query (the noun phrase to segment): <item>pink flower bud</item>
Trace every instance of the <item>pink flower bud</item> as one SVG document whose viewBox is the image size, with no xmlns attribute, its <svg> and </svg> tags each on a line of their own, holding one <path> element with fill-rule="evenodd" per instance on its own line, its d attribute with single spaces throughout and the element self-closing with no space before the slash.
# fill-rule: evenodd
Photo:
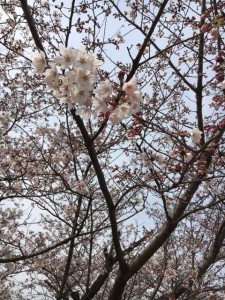
<svg viewBox="0 0 225 300">
<path fill-rule="evenodd" d="M 106 102 L 106 103 L 110 101 L 110 97 L 108 96 L 104 96 L 106 97 L 103 97 L 104 102 Z"/>
<path fill-rule="evenodd" d="M 121 70 L 120 72 L 119 70 L 118 77 L 119 79 L 123 79 L 125 74 L 125 72 Z"/>
<path fill-rule="evenodd" d="M 204 20 L 208 17 L 207 14 L 202 14 L 201 17 L 202 20 Z"/>
<path fill-rule="evenodd" d="M 110 104 L 108 107 L 108 110 L 111 112 L 114 108 L 114 106 Z"/>
<path fill-rule="evenodd" d="M 222 66 L 220 65 L 215 65 L 212 67 L 213 71 L 218 72 L 222 72 L 223 70 Z"/>
<path fill-rule="evenodd" d="M 216 56 L 215 59 L 216 62 L 219 63 L 223 63 L 224 60 L 222 56 Z"/>
<path fill-rule="evenodd" d="M 88 106 L 90 106 L 92 102 L 91 98 L 89 97 L 87 97 L 85 101 L 85 105 Z"/>
<path fill-rule="evenodd" d="M 110 112 L 108 110 L 104 115 L 105 119 L 108 120 L 110 115 Z"/>
<path fill-rule="evenodd" d="M 208 32 L 211 28 L 211 24 L 210 23 L 207 23 L 203 24 L 201 28 L 201 32 Z"/>
<path fill-rule="evenodd" d="M 124 78 L 125 72 L 121 70 L 120 72 L 119 70 L 118 76 L 121 86 L 122 86 L 124 82 Z"/>
<path fill-rule="evenodd" d="M 210 32 L 212 39 L 213 40 L 217 40 L 219 36 L 219 29 L 217 27 L 213 27 L 215 28 L 212 28 Z"/>
<path fill-rule="evenodd" d="M 225 51 L 223 50 L 219 50 L 219 52 L 218 52 L 220 56 L 225 56 Z"/>
<path fill-rule="evenodd" d="M 216 74 L 215 78 L 216 78 L 218 82 L 222 82 L 224 79 L 224 74 L 220 73 L 219 73 L 217 74 Z"/>
<path fill-rule="evenodd" d="M 118 85 L 116 83 L 112 83 L 112 88 L 113 90 L 117 90 L 118 89 Z"/>
<path fill-rule="evenodd" d="M 104 117 L 104 113 L 102 112 L 98 113 L 97 116 L 98 118 L 103 117 Z"/>
</svg>

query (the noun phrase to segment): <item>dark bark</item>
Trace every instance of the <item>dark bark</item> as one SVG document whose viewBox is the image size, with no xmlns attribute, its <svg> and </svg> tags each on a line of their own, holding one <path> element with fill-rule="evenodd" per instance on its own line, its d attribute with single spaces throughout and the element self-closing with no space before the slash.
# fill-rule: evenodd
<svg viewBox="0 0 225 300">
<path fill-rule="evenodd" d="M 35 43 L 38 48 L 45 53 L 45 51 L 41 40 L 37 30 L 36 25 L 34 20 L 27 2 L 27 0 L 20 0 L 21 6 L 24 13 L 24 16 L 27 21 L 29 28 Z"/>
</svg>

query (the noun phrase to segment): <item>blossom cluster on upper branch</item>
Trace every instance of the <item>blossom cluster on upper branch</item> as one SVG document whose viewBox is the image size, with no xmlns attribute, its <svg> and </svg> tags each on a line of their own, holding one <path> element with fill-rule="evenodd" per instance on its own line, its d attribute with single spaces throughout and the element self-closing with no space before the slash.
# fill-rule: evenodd
<svg viewBox="0 0 225 300">
<path fill-rule="evenodd" d="M 108 78 L 104 81 L 98 81 L 98 77 L 97 68 L 103 64 L 103 62 L 95 57 L 94 53 L 81 48 L 77 50 L 60 45 L 59 47 L 60 55 L 51 60 L 46 60 L 45 55 L 42 51 L 35 51 L 32 55 L 32 63 L 38 73 L 44 73 L 44 82 L 46 83 L 47 89 L 52 91 L 54 96 L 58 98 L 60 102 L 68 105 L 69 109 L 76 108 L 76 114 L 81 115 L 84 120 L 89 119 L 91 115 L 100 116 L 110 120 L 112 124 L 117 124 L 125 118 L 139 111 L 141 96 L 136 80 L 132 79 L 128 82 L 120 84 L 113 84 Z M 64 71 L 59 74 L 59 69 L 60 68 Z"/>
</svg>

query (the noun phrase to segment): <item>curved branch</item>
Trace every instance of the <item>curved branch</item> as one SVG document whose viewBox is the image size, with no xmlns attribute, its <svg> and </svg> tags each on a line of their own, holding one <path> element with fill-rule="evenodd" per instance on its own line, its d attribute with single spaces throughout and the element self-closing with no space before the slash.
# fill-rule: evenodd
<svg viewBox="0 0 225 300">
<path fill-rule="evenodd" d="M 98 160 L 96 151 L 93 142 L 92 138 L 89 135 L 87 131 L 81 118 L 77 115 L 76 114 L 74 108 L 73 110 L 72 108 L 71 113 L 79 128 L 83 137 L 85 144 L 86 148 L 88 152 L 94 168 L 95 170 L 96 175 L 98 179 L 99 185 L 106 201 L 108 209 L 110 222 L 111 223 L 112 231 L 113 242 L 115 247 L 116 255 L 117 255 L 121 271 L 121 272 L 125 272 L 127 268 L 127 265 L 125 260 L 123 254 L 121 247 L 120 240 L 119 236 L 120 236 L 117 226 L 117 223 L 115 213 L 115 206 L 112 198 L 107 186 L 103 172 Z"/>
<path fill-rule="evenodd" d="M 197 278 L 200 279 L 201 279 L 204 274 L 205 274 L 207 270 L 215 261 L 219 253 L 225 239 L 225 221 L 223 221 L 216 236 L 214 241 L 212 245 L 205 255 L 201 263 L 199 264 L 198 269 L 198 273 Z"/>
<path fill-rule="evenodd" d="M 198 69 L 197 73 L 198 75 L 196 92 L 197 116 L 198 127 L 199 129 L 202 133 L 201 140 L 201 144 L 204 144 L 204 136 L 203 123 L 202 104 L 203 81 L 203 69 L 204 49 L 204 34 L 203 32 L 200 36 L 199 45 L 199 50 L 198 65 Z M 202 3 L 202 14 L 205 12 L 206 8 L 206 1 L 204 0 Z M 202 26 L 205 22 L 202 18 L 200 26 Z"/>
<path fill-rule="evenodd" d="M 66 48 L 68 45 L 69 37 L 71 30 L 72 26 L 72 22 L 74 13 L 75 0 L 73 0 L 71 6 L 71 12 L 69 20 L 69 25 L 67 31 L 65 43 Z"/>
<path fill-rule="evenodd" d="M 38 48 L 45 53 L 45 51 L 42 43 L 37 30 L 36 27 L 35 20 L 34 20 L 27 2 L 27 0 L 20 0 L 22 11 L 23 9 L 25 19 L 26 19 L 31 33 L 35 43 Z"/>
<path fill-rule="evenodd" d="M 0 258 L 0 263 L 3 263 L 16 262 L 28 259 L 33 258 L 40 255 L 44 254 L 54 249 L 67 243 L 76 237 L 78 235 L 73 235 L 75 236 L 71 236 L 49 247 L 45 249 L 31 254 L 18 256 L 10 258 L 8 258 L 4 259 Z"/>
<path fill-rule="evenodd" d="M 160 8 L 153 22 L 149 31 L 144 40 L 139 52 L 138 53 L 136 57 L 133 61 L 133 64 L 131 70 L 126 79 L 127 82 L 133 77 L 136 71 L 139 66 L 139 63 L 144 53 L 146 46 L 147 46 L 150 39 L 160 18 L 162 15 L 167 4 L 169 0 L 164 0 L 162 4 L 161 3 Z"/>
</svg>

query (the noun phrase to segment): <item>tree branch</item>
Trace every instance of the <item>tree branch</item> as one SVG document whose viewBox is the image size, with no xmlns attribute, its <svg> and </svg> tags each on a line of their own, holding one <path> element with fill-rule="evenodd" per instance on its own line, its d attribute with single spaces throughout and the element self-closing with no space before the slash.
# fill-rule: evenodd
<svg viewBox="0 0 225 300">
<path fill-rule="evenodd" d="M 198 269 L 198 273 L 197 278 L 200 279 L 201 279 L 204 274 L 205 274 L 207 270 L 215 261 L 219 253 L 225 239 L 225 221 L 223 221 L 216 236 L 214 241 L 212 245 L 205 255 L 201 263 L 199 264 Z"/>
<path fill-rule="evenodd" d="M 35 20 L 34 20 L 27 2 L 27 0 L 20 0 L 21 6 L 24 13 L 24 16 L 27 21 L 29 28 L 35 43 L 38 48 L 45 53 L 45 51 L 42 43 L 37 30 L 36 27 Z"/>
<path fill-rule="evenodd" d="M 125 272 L 127 268 L 127 265 L 124 258 L 120 243 L 119 236 L 120 236 L 118 231 L 116 218 L 115 213 L 115 206 L 112 198 L 107 186 L 103 172 L 98 160 L 96 152 L 94 147 L 92 138 L 89 135 L 87 131 L 81 118 L 77 115 L 76 114 L 74 108 L 73 110 L 72 108 L 71 113 L 79 128 L 83 137 L 85 144 L 86 148 L 88 152 L 94 168 L 95 170 L 96 175 L 98 179 L 99 185 L 104 196 L 107 204 L 112 231 L 113 242 L 115 247 L 116 255 L 117 255 L 121 271 L 121 272 Z"/>
<path fill-rule="evenodd" d="M 145 38 L 141 47 L 136 57 L 133 61 L 133 64 L 131 70 L 126 79 L 127 82 L 133 77 L 136 71 L 139 66 L 139 63 L 144 53 L 145 49 L 148 44 L 151 37 L 159 20 L 162 15 L 167 4 L 169 0 L 164 0 L 162 4 L 161 3 L 160 8 L 154 20 L 148 33 Z"/>
<path fill-rule="evenodd" d="M 171 215 L 171 222 L 165 222 L 158 234 L 156 235 L 146 247 L 133 261 L 129 266 L 128 271 L 124 274 L 118 274 L 113 287 L 109 300 L 120 300 L 127 282 L 134 274 L 138 272 L 141 268 L 154 254 L 165 242 L 176 228 L 179 222 L 179 218 L 182 216 L 192 199 L 200 184 L 201 184 L 201 180 L 206 174 L 197 174 L 193 179 L 192 183 L 190 183 L 187 189 L 184 193 L 176 207 Z M 202 151 L 206 161 L 205 172 L 206 173 L 211 163 L 213 154 L 206 151 Z M 215 144 L 218 144 L 223 135 L 225 129 L 225 125 L 224 128 L 219 131 L 215 134 Z"/>
</svg>

